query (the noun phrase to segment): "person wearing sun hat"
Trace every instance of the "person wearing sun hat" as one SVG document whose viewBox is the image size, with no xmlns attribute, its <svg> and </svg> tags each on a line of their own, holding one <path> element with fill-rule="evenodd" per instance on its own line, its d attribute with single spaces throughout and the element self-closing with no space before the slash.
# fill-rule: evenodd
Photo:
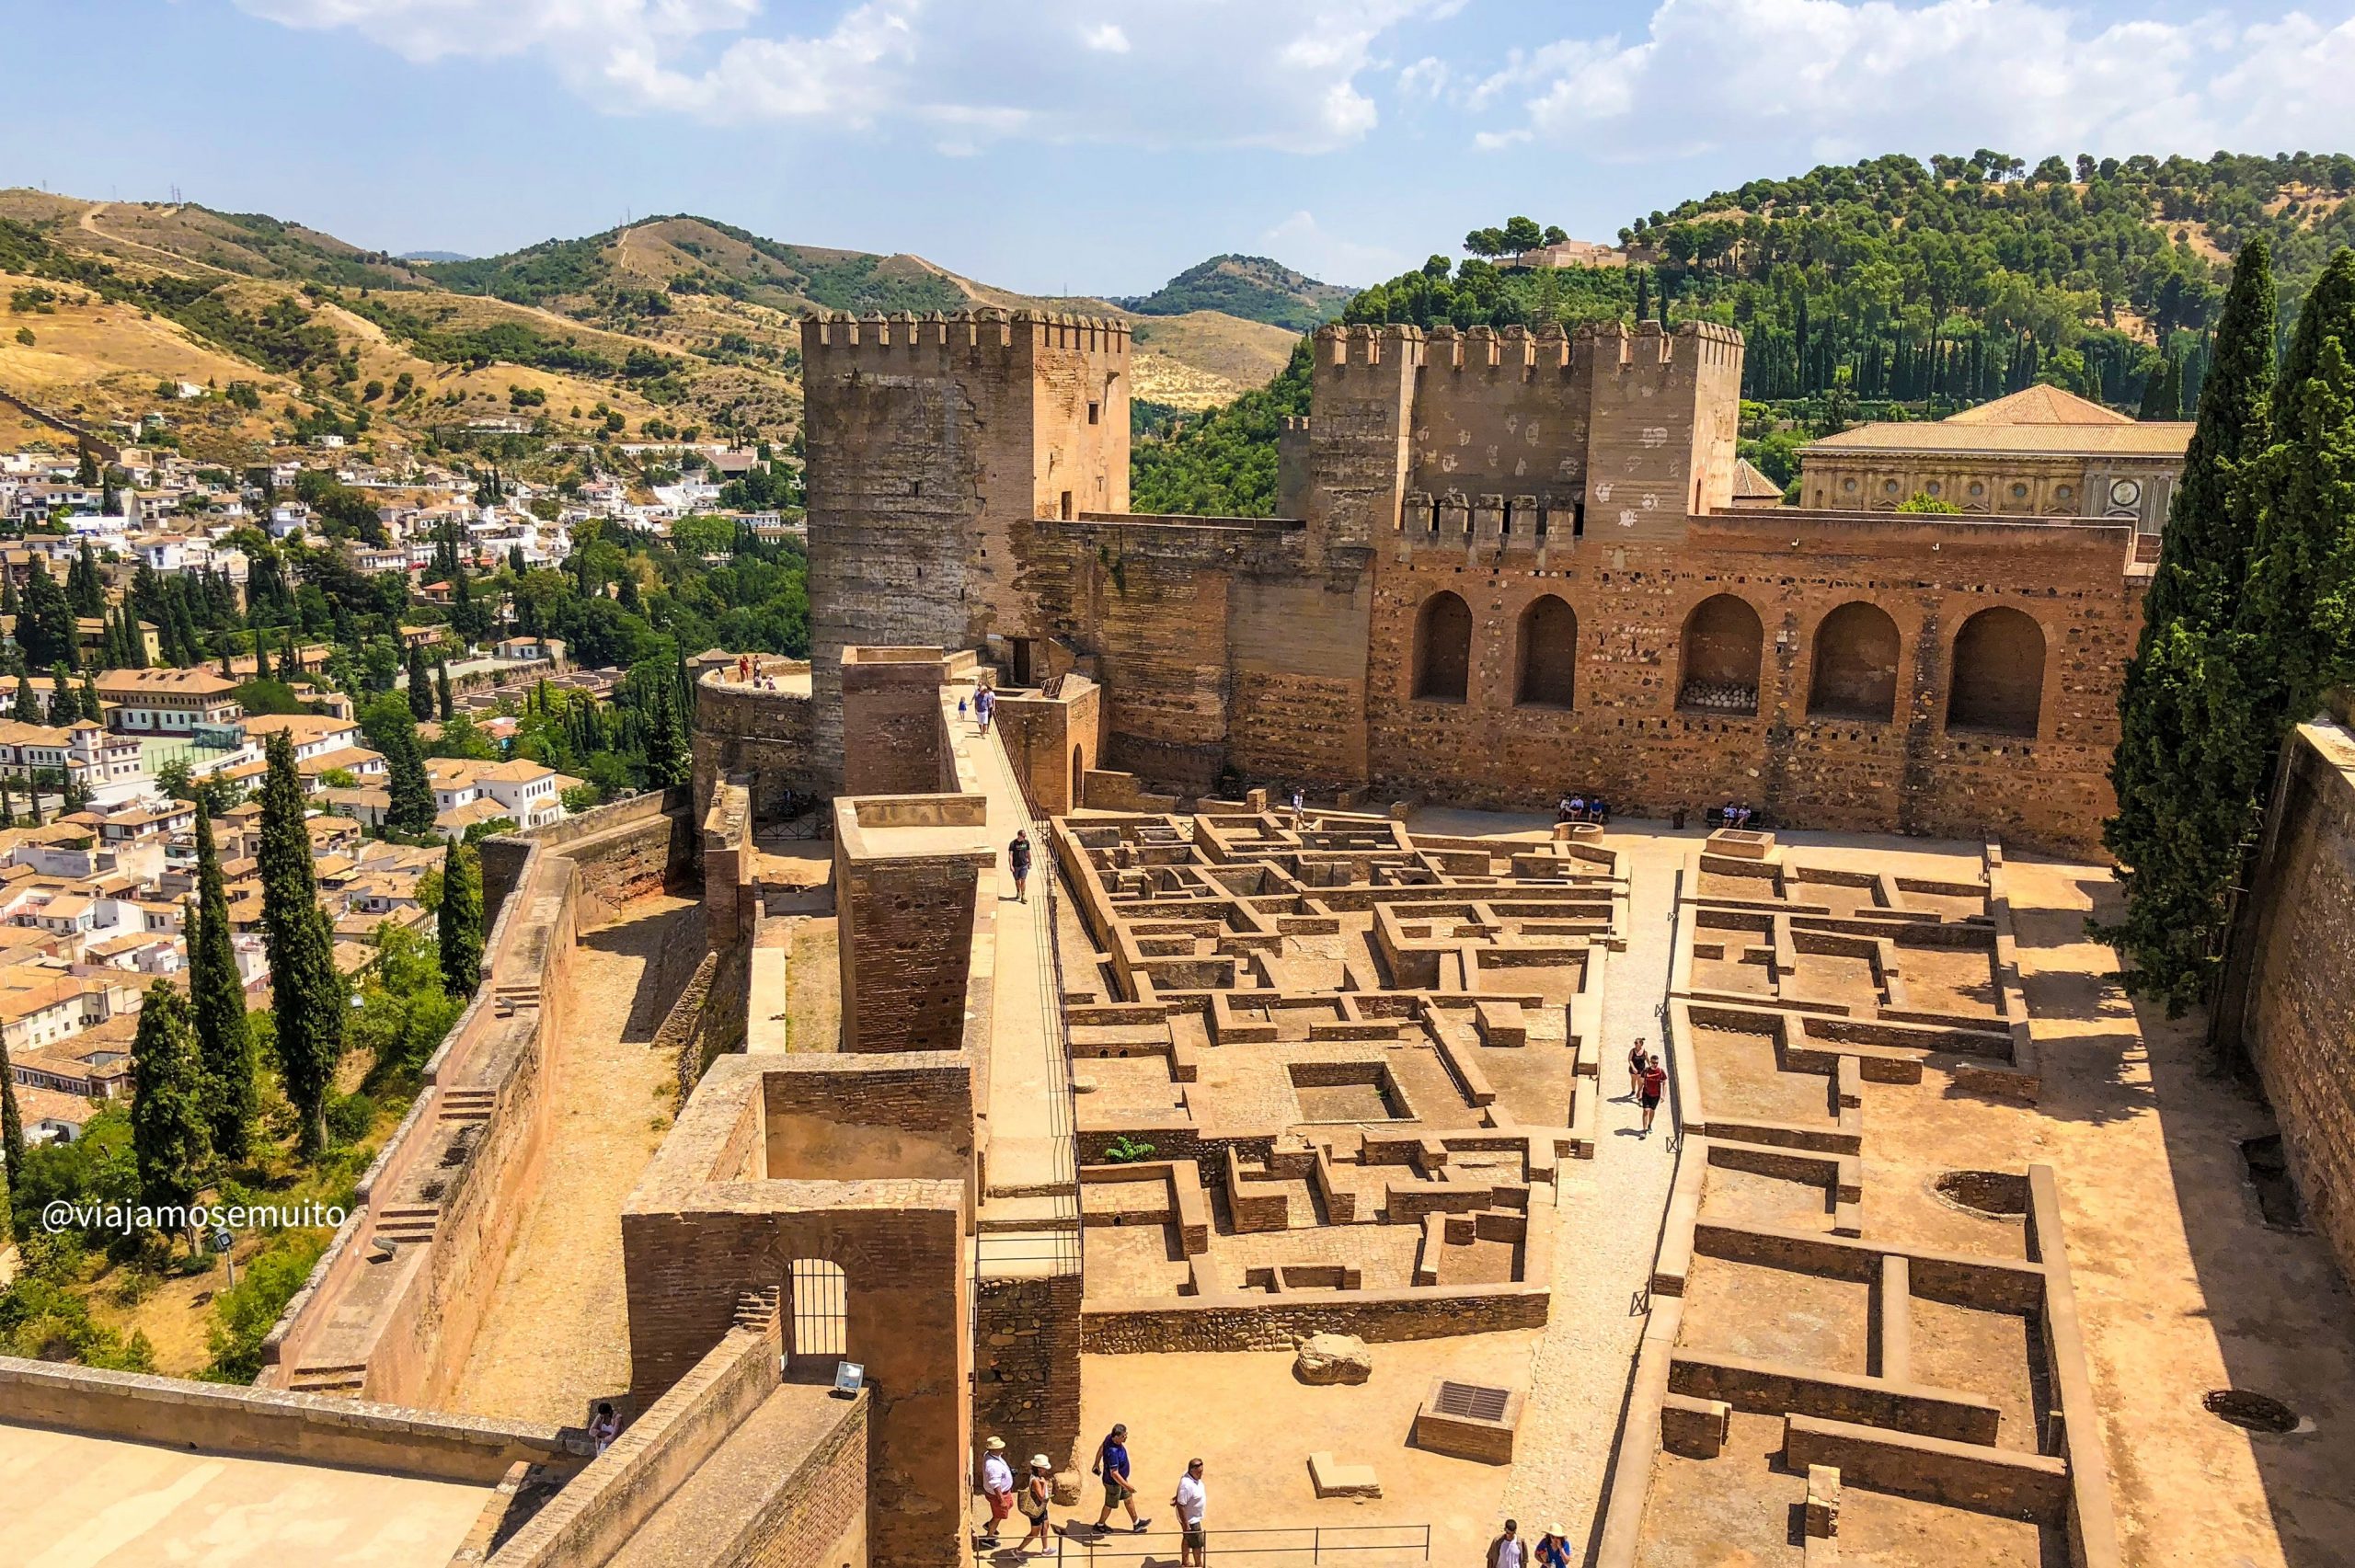
<svg viewBox="0 0 2355 1568">
<path fill-rule="evenodd" d="M 1004 1454 L 1005 1444 L 1002 1437 L 993 1436 L 987 1439 L 982 1471 L 982 1490 L 990 1508 L 990 1517 L 981 1535 L 981 1542 L 986 1549 L 996 1547 L 1000 1525 L 1014 1510 L 1014 1478 Z"/>
<path fill-rule="evenodd" d="M 1534 1559 L 1535 1568 L 1570 1568 L 1571 1559 L 1569 1547 L 1560 1524 L 1555 1523 L 1546 1527 L 1535 1548 Z"/>
<path fill-rule="evenodd" d="M 1048 1550 L 1048 1514 L 1051 1493 L 1051 1463 L 1045 1454 L 1033 1455 L 1019 1494 L 1019 1506 L 1029 1527 L 1017 1551 L 1023 1555 L 1030 1555 L 1030 1543 L 1035 1537 L 1042 1551 Z"/>
</svg>

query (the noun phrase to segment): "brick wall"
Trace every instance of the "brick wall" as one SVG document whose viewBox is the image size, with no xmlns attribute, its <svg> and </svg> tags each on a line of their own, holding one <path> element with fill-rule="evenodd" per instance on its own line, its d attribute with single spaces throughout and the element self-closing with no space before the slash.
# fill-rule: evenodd
<svg viewBox="0 0 2355 1568">
<path fill-rule="evenodd" d="M 772 1505 L 741 1538 L 727 1562 L 752 1568 L 865 1568 L 868 1562 L 867 1519 L 870 1488 L 867 1459 L 870 1438 L 867 1395 L 844 1406 L 844 1418 L 809 1453 L 772 1496 Z"/>
<path fill-rule="evenodd" d="M 2287 778 L 2257 885 L 2259 908 L 2242 1036 L 2277 1116 L 2292 1170 L 2312 1225 L 2327 1239 L 2342 1270 L 2355 1277 L 2355 736 L 2334 722 L 2301 726 L 2291 741 Z"/>
<path fill-rule="evenodd" d="M 921 794 L 942 788 L 948 753 L 938 695 L 948 671 L 937 648 L 930 649 L 931 658 L 884 658 L 880 655 L 919 652 L 854 647 L 844 650 L 840 674 L 844 720 L 843 793 L 852 795 Z"/>
<path fill-rule="evenodd" d="M 746 687 L 708 679 L 699 683 L 692 735 L 694 812 L 697 818 L 707 810 L 720 781 L 737 773 L 744 777 L 756 822 L 781 818 L 787 791 L 798 796 L 831 789 L 838 772 L 839 750 L 821 757 L 812 747 L 812 698 L 798 692 Z"/>
<path fill-rule="evenodd" d="M 1320 1292 L 1310 1295 L 1230 1298 L 1204 1305 L 1184 1300 L 1089 1301 L 1083 1316 L 1083 1348 L 1093 1354 L 1289 1349 L 1304 1336 L 1319 1333 L 1349 1333 L 1372 1341 L 1407 1340 L 1543 1326 L 1547 1319 L 1551 1287 L 1543 1282 L 1442 1290 L 1428 1288 Z"/>
<path fill-rule="evenodd" d="M 848 861 L 838 838 L 836 868 L 845 1049 L 892 1052 L 956 1050 L 962 1043 L 979 866 L 971 859 Z"/>
<path fill-rule="evenodd" d="M 2097 853 L 2098 821 L 2112 807 L 2105 773 L 2116 739 L 2115 689 L 2140 623 L 2139 589 L 2120 577 L 2125 531 L 2112 527 L 1832 519 L 1733 513 L 1693 520 L 1678 538 L 1623 544 L 1591 528 L 1578 541 L 1491 549 L 1411 540 L 1380 558 L 1369 661 L 1369 744 L 1373 779 L 1385 793 L 1422 792 L 1467 803 L 1535 809 L 1567 792 L 1602 793 L 1617 807 L 1651 814 L 1743 798 L 1779 820 L 1947 836 L 1994 834 L 2022 844 Z M 2036 735 L 2002 736 L 1947 727 L 1948 649 L 1970 615 L 1997 606 L 2025 612 L 2044 632 L 2043 687 Z M 1886 719 L 1810 715 L 1818 629 L 1832 610 L 1862 599 L 1883 607 L 1897 625 L 1899 650 Z M 1679 708 L 1688 616 L 1717 594 L 1736 595 L 1757 613 L 1761 635 L 1756 715 Z M 1568 708 L 1521 704 L 1522 623 L 1536 600 L 1561 598 L 1576 616 L 1575 695 Z M 1471 609 L 1470 680 L 1462 702 L 1416 698 L 1416 638 L 1423 605 L 1442 591 L 1459 594 Z"/>
</svg>

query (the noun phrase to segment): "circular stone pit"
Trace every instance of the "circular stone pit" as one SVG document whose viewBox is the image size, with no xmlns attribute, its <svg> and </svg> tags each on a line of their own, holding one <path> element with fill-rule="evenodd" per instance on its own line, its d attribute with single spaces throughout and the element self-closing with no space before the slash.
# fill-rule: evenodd
<svg viewBox="0 0 2355 1568">
<path fill-rule="evenodd" d="M 2008 1221 L 2025 1217 L 2028 1207 L 2028 1182 L 2024 1175 L 1984 1170 L 1952 1170 L 1940 1173 L 1931 1184 L 1931 1194 L 1948 1206 L 1980 1218 Z"/>
</svg>

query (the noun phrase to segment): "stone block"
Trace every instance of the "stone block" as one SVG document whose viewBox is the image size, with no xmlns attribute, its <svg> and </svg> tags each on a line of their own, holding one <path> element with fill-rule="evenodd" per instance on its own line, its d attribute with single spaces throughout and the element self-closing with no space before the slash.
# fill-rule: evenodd
<svg viewBox="0 0 2355 1568">
<path fill-rule="evenodd" d="M 1375 1471 L 1371 1465 L 1338 1463 L 1330 1452 L 1315 1451 L 1308 1456 L 1308 1465 L 1313 1486 L 1317 1497 L 1379 1498 L 1384 1494 Z"/>
<path fill-rule="evenodd" d="M 1837 1535 L 1841 1484 L 1838 1467 L 1811 1463 L 1807 1470 L 1807 1494 L 1804 1513 L 1804 1533 L 1810 1538 L 1829 1539 Z"/>
<path fill-rule="evenodd" d="M 1300 1382 L 1315 1385 L 1365 1383 L 1373 1370 L 1370 1349 L 1362 1340 L 1350 1334 L 1316 1333 L 1303 1342 L 1296 1355 L 1292 1371 Z"/>
</svg>

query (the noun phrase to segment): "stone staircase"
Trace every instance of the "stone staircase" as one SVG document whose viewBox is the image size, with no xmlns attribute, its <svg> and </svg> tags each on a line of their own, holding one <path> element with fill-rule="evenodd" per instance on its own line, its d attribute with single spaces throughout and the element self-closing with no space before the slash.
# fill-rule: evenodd
<svg viewBox="0 0 2355 1568">
<path fill-rule="evenodd" d="M 465 1087 L 443 1087 L 438 1094 L 438 1119 L 442 1122 L 488 1122 L 495 1112 L 497 1091 L 489 1088 Z"/>
<path fill-rule="evenodd" d="M 355 1398 L 362 1391 L 367 1368 L 363 1363 L 350 1365 L 314 1365 L 302 1367 L 291 1375 L 286 1385 L 289 1391 Z"/>
<path fill-rule="evenodd" d="M 428 1244 L 434 1239 L 438 1227 L 439 1208 L 431 1205 L 388 1205 L 378 1210 L 371 1236 L 373 1243 L 400 1246 Z"/>
</svg>

